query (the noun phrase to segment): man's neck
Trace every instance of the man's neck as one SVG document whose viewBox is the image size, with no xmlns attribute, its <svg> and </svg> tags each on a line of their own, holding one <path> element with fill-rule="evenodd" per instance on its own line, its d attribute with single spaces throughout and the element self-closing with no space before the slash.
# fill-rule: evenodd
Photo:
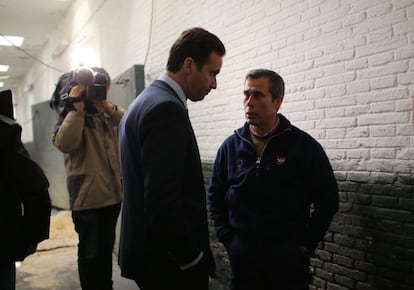
<svg viewBox="0 0 414 290">
<path fill-rule="evenodd" d="M 172 72 L 168 70 L 166 70 L 165 74 L 176 82 L 183 90 L 186 95 L 186 86 L 183 78 L 181 77 L 179 72 L 175 73 Z"/>
<path fill-rule="evenodd" d="M 279 124 L 279 118 L 277 114 L 273 123 L 272 121 L 272 125 L 268 126 L 265 128 L 257 126 L 250 124 L 249 126 L 250 132 L 254 135 L 258 137 L 265 137 L 267 136 L 276 130 Z"/>
</svg>

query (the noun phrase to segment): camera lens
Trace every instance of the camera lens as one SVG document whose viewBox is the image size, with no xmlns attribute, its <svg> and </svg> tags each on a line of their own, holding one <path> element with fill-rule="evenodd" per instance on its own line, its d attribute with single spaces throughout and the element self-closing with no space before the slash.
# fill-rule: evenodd
<svg viewBox="0 0 414 290">
<path fill-rule="evenodd" d="M 75 80 L 78 84 L 85 85 L 89 85 L 94 83 L 95 82 L 95 78 L 93 70 L 87 67 L 82 67 L 75 70 Z"/>
</svg>

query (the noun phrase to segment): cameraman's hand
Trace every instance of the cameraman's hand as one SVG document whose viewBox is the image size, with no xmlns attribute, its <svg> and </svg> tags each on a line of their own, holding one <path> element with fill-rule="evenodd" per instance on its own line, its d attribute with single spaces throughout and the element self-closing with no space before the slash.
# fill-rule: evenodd
<svg viewBox="0 0 414 290">
<path fill-rule="evenodd" d="M 98 107 L 102 109 L 107 113 L 109 114 L 113 109 L 113 104 L 108 101 L 105 99 L 103 100 L 92 100 L 93 103 Z"/>
<path fill-rule="evenodd" d="M 69 98 L 77 98 L 81 96 L 85 91 L 85 86 L 83 85 L 76 85 L 72 87 L 69 93 Z M 72 102 L 72 104 L 77 111 L 83 111 L 84 109 L 85 104 L 84 104 L 83 100 L 81 101 Z"/>
</svg>

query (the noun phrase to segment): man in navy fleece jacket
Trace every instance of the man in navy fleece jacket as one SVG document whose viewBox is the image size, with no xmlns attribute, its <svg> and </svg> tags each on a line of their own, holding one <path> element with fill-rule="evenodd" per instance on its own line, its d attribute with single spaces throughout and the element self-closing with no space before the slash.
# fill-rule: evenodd
<svg viewBox="0 0 414 290">
<path fill-rule="evenodd" d="M 270 70 L 261 69 L 250 71 L 246 76 L 244 90 L 244 104 L 246 123 L 227 138 L 218 150 L 208 194 L 209 209 L 219 240 L 227 249 L 232 270 L 231 285 L 234 290 L 251 289 L 269 290 L 274 289 L 295 290 L 309 289 L 310 276 L 308 271 L 310 258 L 318 242 L 322 240 L 338 207 L 338 189 L 331 165 L 321 145 L 309 135 L 291 124 L 283 115 L 277 113 L 284 99 L 284 81 L 278 74 Z"/>
</svg>

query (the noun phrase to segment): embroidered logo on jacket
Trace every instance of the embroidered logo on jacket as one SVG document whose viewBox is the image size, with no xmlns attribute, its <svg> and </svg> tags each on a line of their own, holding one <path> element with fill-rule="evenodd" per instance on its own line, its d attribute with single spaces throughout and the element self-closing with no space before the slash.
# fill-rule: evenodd
<svg viewBox="0 0 414 290">
<path fill-rule="evenodd" d="M 277 156 L 275 160 L 275 164 L 278 165 L 283 165 L 286 161 L 286 157 L 282 156 Z"/>
<path fill-rule="evenodd" d="M 240 172 L 246 169 L 246 164 L 245 160 L 239 159 L 241 160 L 236 160 L 234 164 L 234 171 L 236 172 Z"/>
</svg>

